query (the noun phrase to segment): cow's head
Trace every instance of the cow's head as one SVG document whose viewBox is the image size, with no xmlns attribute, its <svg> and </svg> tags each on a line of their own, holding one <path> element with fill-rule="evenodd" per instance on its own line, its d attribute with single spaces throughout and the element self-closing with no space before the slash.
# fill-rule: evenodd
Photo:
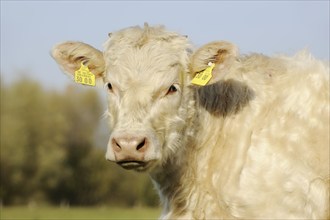
<svg viewBox="0 0 330 220">
<path fill-rule="evenodd" d="M 189 44 L 187 38 L 178 34 L 166 31 L 161 27 L 148 27 L 146 24 L 144 28 L 136 27 L 129 28 L 113 33 L 104 45 L 104 53 L 86 44 L 79 42 L 66 42 L 53 47 L 52 55 L 64 72 L 71 76 L 80 66 L 82 62 L 87 66 L 96 77 L 97 84 L 103 84 L 108 95 L 108 114 L 111 134 L 108 144 L 106 156 L 108 160 L 113 161 L 125 168 L 141 171 L 149 170 L 154 167 L 163 163 L 179 150 L 186 128 L 185 124 L 191 115 L 189 111 L 193 105 L 191 94 L 188 92 L 189 78 L 188 70 L 189 50 Z"/>
</svg>

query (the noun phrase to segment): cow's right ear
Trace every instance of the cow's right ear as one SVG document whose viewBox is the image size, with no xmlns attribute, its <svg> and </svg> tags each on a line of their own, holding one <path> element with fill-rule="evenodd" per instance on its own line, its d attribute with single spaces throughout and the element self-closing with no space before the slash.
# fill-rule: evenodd
<svg viewBox="0 0 330 220">
<path fill-rule="evenodd" d="M 104 75 L 105 68 L 105 64 L 102 52 L 85 43 L 68 41 L 68 42 L 61 43 L 53 47 L 51 54 L 62 70 L 68 75 L 73 78 L 75 71 L 79 69 L 82 63 L 89 68 L 90 71 L 95 75 L 96 79 L 102 79 Z"/>
</svg>

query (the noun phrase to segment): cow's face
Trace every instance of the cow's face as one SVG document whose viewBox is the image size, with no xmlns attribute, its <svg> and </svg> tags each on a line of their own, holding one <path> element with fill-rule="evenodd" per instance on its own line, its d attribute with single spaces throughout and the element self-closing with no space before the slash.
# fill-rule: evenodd
<svg viewBox="0 0 330 220">
<path fill-rule="evenodd" d="M 85 44 L 74 42 L 69 42 L 56 46 L 53 51 L 53 56 L 66 72 L 72 74 L 79 66 L 82 61 L 93 71 L 100 75 L 107 93 L 108 103 L 107 113 L 111 132 L 106 154 L 107 159 L 115 162 L 124 168 L 142 171 L 148 170 L 168 160 L 173 154 L 177 152 L 185 132 L 185 123 L 190 114 L 188 106 L 191 95 L 187 87 L 189 81 L 188 66 L 188 45 L 186 37 L 159 30 L 151 29 L 145 30 L 138 28 L 129 28 L 117 33 L 114 33 L 105 45 L 105 50 L 103 54 L 99 51 Z"/>
<path fill-rule="evenodd" d="M 169 42 L 157 41 L 147 43 L 141 47 L 122 48 L 122 45 L 118 45 L 110 43 L 116 40 L 116 36 L 113 36 L 105 51 L 106 71 L 105 83 L 108 95 L 108 111 L 111 133 L 106 155 L 107 159 L 116 162 L 126 169 L 130 169 L 145 170 L 156 165 L 165 160 L 168 154 L 175 150 L 183 133 L 186 114 L 185 103 L 183 99 L 183 95 L 185 91 L 186 77 L 186 64 L 181 61 L 186 55 L 185 49 L 181 47 L 179 50 L 170 47 Z"/>
</svg>

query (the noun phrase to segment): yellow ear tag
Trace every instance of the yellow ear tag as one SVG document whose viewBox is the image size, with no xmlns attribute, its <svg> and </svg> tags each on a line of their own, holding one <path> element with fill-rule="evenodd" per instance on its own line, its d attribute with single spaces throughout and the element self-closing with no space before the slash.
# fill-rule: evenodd
<svg viewBox="0 0 330 220">
<path fill-rule="evenodd" d="M 210 65 L 207 68 L 199 73 L 198 72 L 192 80 L 191 83 L 196 84 L 194 85 L 204 86 L 209 82 L 212 77 L 212 71 L 215 66 L 215 64 L 210 62 L 208 65 Z"/>
<path fill-rule="evenodd" d="M 82 63 L 84 62 L 82 62 L 80 67 L 81 68 L 75 71 L 74 79 L 76 83 L 92 86 L 95 86 L 95 76 L 94 74 L 90 72 L 89 68 Z"/>
</svg>

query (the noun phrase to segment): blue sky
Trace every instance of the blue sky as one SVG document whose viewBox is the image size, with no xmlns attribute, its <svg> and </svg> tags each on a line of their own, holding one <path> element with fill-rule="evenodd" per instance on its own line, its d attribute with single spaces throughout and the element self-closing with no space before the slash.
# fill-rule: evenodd
<svg viewBox="0 0 330 220">
<path fill-rule="evenodd" d="M 237 44 L 243 54 L 254 52 L 262 53 L 268 55 L 283 53 L 291 55 L 304 48 L 308 48 L 314 56 L 320 59 L 329 60 L 329 1 L 175 1 L 5 1 L 1 0 L 1 78 L 4 82 L 9 83 L 25 75 L 39 81 L 47 88 L 62 89 L 71 82 L 59 69 L 48 53 L 53 45 L 59 42 L 70 40 L 84 41 L 101 50 L 103 43 L 107 38 L 107 34 L 126 27 L 140 25 L 147 21 L 150 25 L 162 24 L 171 30 L 188 36 L 194 45 L 199 46 L 214 40 L 227 40 Z"/>
</svg>

